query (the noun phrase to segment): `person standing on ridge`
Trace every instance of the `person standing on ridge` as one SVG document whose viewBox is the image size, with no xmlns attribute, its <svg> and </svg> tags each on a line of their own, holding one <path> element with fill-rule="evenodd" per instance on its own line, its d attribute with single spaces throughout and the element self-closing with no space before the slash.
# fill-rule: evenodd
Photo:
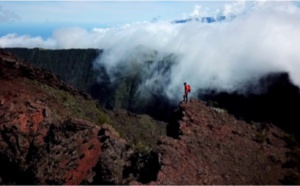
<svg viewBox="0 0 300 186">
<path fill-rule="evenodd" d="M 183 102 L 186 101 L 184 102 L 188 102 L 188 95 L 191 90 L 190 85 L 188 85 L 185 81 L 184 84 L 184 89 Z"/>
</svg>

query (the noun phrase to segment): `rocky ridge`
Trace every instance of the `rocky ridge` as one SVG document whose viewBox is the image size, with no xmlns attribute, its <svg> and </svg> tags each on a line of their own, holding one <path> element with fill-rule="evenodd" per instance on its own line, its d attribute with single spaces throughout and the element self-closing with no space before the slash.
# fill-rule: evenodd
<svg viewBox="0 0 300 186">
<path fill-rule="evenodd" d="M 286 141 L 288 135 L 272 124 L 266 123 L 249 124 L 241 120 L 238 120 L 224 110 L 217 108 L 206 106 L 204 102 L 194 100 L 190 102 L 181 104 L 176 113 L 180 119 L 177 124 L 173 123 L 171 130 L 174 138 L 163 136 L 159 142 L 158 149 L 161 159 L 161 169 L 156 180 L 151 184 L 162 184 L 166 185 L 177 184 L 247 184 L 285 184 L 289 183 L 292 174 L 294 181 L 299 183 L 299 174 L 296 165 L 289 167 L 285 166 L 293 157 L 289 156 L 291 151 L 290 147 Z"/>
</svg>

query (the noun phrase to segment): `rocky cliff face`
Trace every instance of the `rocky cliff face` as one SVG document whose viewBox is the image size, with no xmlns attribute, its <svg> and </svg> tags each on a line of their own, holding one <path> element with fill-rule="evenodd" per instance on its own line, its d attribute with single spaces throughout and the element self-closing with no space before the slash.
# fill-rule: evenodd
<svg viewBox="0 0 300 186">
<path fill-rule="evenodd" d="M 13 54 L 19 58 L 31 63 L 35 66 L 39 68 L 48 70 L 52 72 L 69 84 L 75 87 L 80 90 L 88 92 L 92 88 L 96 82 L 97 78 L 94 70 L 93 72 L 93 62 L 97 56 L 101 55 L 102 51 L 95 49 L 80 49 L 58 50 L 51 50 L 35 48 L 34 49 L 20 48 L 6 48 L 5 50 Z"/>
</svg>

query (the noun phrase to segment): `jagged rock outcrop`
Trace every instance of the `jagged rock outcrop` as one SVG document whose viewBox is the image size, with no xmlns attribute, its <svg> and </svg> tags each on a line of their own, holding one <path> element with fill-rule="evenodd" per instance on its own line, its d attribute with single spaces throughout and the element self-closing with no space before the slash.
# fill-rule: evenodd
<svg viewBox="0 0 300 186">
<path fill-rule="evenodd" d="M 74 95 L 83 95 L 78 91 L 64 83 L 50 72 L 39 70 L 17 59 L 13 56 L 0 50 L 0 64 L 1 68 L 0 79 L 1 86 L 0 91 L 0 157 L 1 161 L 0 180 L 2 184 L 79 184 L 84 180 L 92 180 L 94 175 L 92 168 L 97 164 L 101 151 L 101 143 L 98 134 L 100 127 L 90 122 L 78 119 L 59 121 L 55 116 L 54 109 L 49 107 L 49 100 L 41 88 L 27 82 L 26 78 L 30 78 L 49 85 L 55 88 L 67 91 Z"/>
<path fill-rule="evenodd" d="M 299 184 L 299 173 L 296 167 L 286 167 L 285 164 L 291 160 L 289 154 L 291 151 L 286 140 L 288 135 L 272 124 L 264 123 L 251 125 L 243 121 L 235 119 L 224 110 L 217 108 L 207 107 L 204 102 L 193 100 L 187 103 L 182 103 L 176 113 L 176 115 L 182 116 L 178 123 L 172 123 L 168 130 L 177 131 L 172 138 L 164 136 L 160 139 L 158 147 L 158 153 L 160 157 L 161 169 L 158 174 L 156 181 L 149 184 L 162 184 L 166 185 L 179 184 L 201 184 L 266 184 L 287 184 L 287 180 L 290 175 L 294 175 L 294 181 Z"/>
</svg>

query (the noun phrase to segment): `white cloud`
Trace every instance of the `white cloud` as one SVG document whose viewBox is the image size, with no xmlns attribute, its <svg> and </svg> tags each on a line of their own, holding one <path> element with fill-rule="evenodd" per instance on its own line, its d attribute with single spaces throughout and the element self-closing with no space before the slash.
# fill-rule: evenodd
<svg viewBox="0 0 300 186">
<path fill-rule="evenodd" d="M 59 29 L 54 32 L 52 37 L 56 42 L 57 49 L 58 48 L 96 48 L 99 46 L 100 38 L 98 38 L 98 31 L 96 30 L 90 32 L 85 29 L 76 27 L 71 27 L 73 28 L 63 28 Z"/>
<path fill-rule="evenodd" d="M 192 17 L 200 17 L 201 13 L 201 6 L 199 5 L 195 5 L 193 12 L 189 15 Z"/>
<path fill-rule="evenodd" d="M 161 61 L 167 54 L 174 54 L 176 63 L 168 73 L 163 73 L 155 66 L 149 66 L 151 71 L 143 69 L 143 74 L 146 78 L 139 90 L 143 92 L 159 90 L 164 83 L 164 92 L 170 99 L 177 100 L 182 98 L 182 83 L 186 81 L 192 85 L 193 90 L 204 88 L 210 88 L 229 91 L 242 90 L 245 83 L 256 79 L 265 74 L 272 72 L 287 71 L 296 85 L 300 86 L 300 74 L 298 70 L 300 66 L 300 10 L 291 3 L 276 2 L 253 4 L 250 8 L 245 6 L 243 1 L 221 10 L 228 14 L 242 14 L 244 10 L 248 13 L 229 21 L 226 21 L 212 24 L 193 22 L 185 24 L 173 24 L 161 21 L 149 23 L 140 23 L 106 29 L 99 29 L 95 28 L 91 31 L 79 28 L 69 28 L 57 30 L 51 39 L 31 38 L 26 36 L 8 35 L 0 38 L 0 47 L 25 46 L 37 46 L 47 48 L 99 48 L 105 50 L 99 62 L 104 64 L 110 73 L 112 80 L 117 72 L 128 71 L 133 72 L 148 60 Z M 199 14 L 195 11 L 193 15 Z"/>
<path fill-rule="evenodd" d="M 31 37 L 27 35 L 24 35 L 20 36 L 16 34 L 9 34 L 2 37 L 0 37 L 0 47 L 4 48 L 13 47 L 17 47 L 32 48 L 36 47 L 43 48 L 48 48 L 53 49 L 55 48 L 55 44 L 56 42 L 52 39 L 43 40 L 41 37 Z"/>
<path fill-rule="evenodd" d="M 300 47 L 298 44 L 300 41 L 300 13 L 299 9 L 290 4 L 273 3 L 266 3 L 256 8 L 246 14 L 231 21 L 212 24 L 202 24 L 197 22 L 193 22 L 186 24 L 173 25 L 168 23 L 163 23 L 132 25 L 123 30 L 112 30 L 104 35 L 107 40 L 102 47 L 107 50 L 100 62 L 105 64 L 110 73 L 114 74 L 125 68 L 124 65 L 133 66 L 138 62 L 144 62 L 145 52 L 148 48 L 158 51 L 163 55 L 172 53 L 177 55 L 178 64 L 173 66 L 171 74 L 165 75 L 159 74 L 153 75 L 142 84 L 144 90 L 152 90 L 158 86 L 158 82 L 169 83 L 165 86 L 166 94 L 172 99 L 181 99 L 182 82 L 186 81 L 192 85 L 194 90 L 202 88 L 208 88 L 231 91 L 239 90 L 243 92 L 244 84 L 250 81 L 256 80 L 263 75 L 273 72 L 285 71 L 289 72 L 294 83 L 300 86 L 300 76 L 297 70 L 300 66 Z M 246 10 L 243 3 L 238 3 L 231 8 L 227 8 L 227 13 L 238 14 L 242 13 L 239 8 Z M 142 45 L 145 48 L 138 55 L 137 48 L 141 48 Z M 164 56 L 158 56 L 155 60 L 160 61 Z M 288 5 L 289 9 L 279 7 Z"/>
<path fill-rule="evenodd" d="M 248 3 L 244 0 L 240 0 L 242 1 L 237 1 L 233 3 L 229 4 L 225 4 L 223 14 L 225 16 L 238 15 L 244 12 L 246 7 L 246 3 Z"/>
</svg>

